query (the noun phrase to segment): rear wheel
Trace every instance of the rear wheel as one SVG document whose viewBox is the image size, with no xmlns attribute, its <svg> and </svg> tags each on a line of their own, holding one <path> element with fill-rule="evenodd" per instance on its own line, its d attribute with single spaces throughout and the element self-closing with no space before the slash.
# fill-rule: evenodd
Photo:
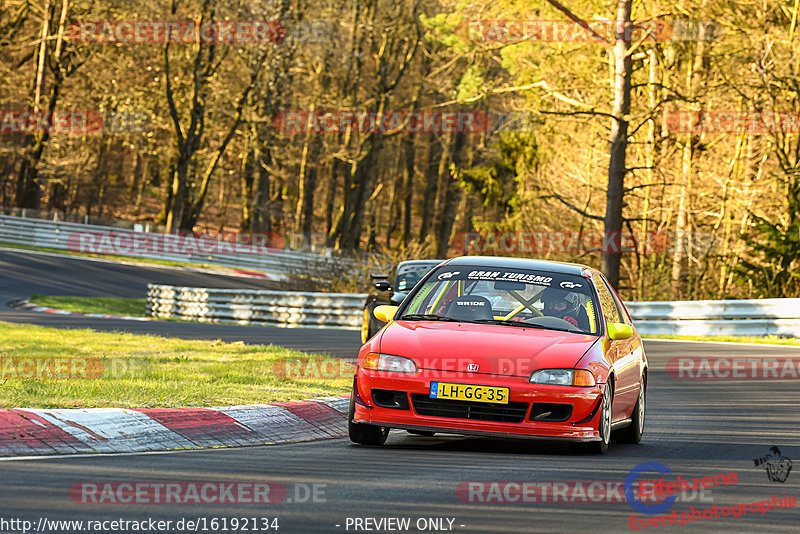
<svg viewBox="0 0 800 534">
<path fill-rule="evenodd" d="M 640 384 L 640 389 L 636 404 L 633 411 L 631 424 L 619 433 L 620 442 L 637 444 L 641 442 L 645 418 L 646 396 L 646 380 L 644 376 Z"/>
<path fill-rule="evenodd" d="M 350 401 L 348 419 L 348 432 L 350 440 L 354 443 L 364 445 L 379 446 L 384 444 L 388 436 L 390 428 L 386 427 L 381 427 L 354 422 L 355 408 L 355 398 L 356 392 L 354 388 Z"/>
</svg>

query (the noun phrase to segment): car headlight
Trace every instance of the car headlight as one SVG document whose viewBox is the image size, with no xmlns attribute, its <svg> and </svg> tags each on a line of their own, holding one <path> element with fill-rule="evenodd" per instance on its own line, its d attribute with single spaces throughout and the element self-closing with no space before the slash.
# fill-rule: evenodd
<svg viewBox="0 0 800 534">
<path fill-rule="evenodd" d="M 529 379 L 530 383 L 539 384 L 557 385 L 568 386 L 579 386 L 590 387 L 596 385 L 596 381 L 594 376 L 589 370 L 557 369 L 541 369 L 532 373 Z"/>
<path fill-rule="evenodd" d="M 408 358 L 399 356 L 375 353 L 369 353 L 362 362 L 362 368 L 371 370 L 407 373 L 417 373 L 417 367 L 414 361 Z"/>
</svg>

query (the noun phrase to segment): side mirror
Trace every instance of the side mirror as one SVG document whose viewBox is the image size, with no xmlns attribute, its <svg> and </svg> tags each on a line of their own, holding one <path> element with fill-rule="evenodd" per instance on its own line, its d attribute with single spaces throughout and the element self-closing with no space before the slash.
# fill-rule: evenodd
<svg viewBox="0 0 800 534">
<path fill-rule="evenodd" d="M 385 280 L 381 280 L 373 283 L 374 287 L 379 290 L 382 291 L 386 291 L 391 290 L 391 286 L 389 282 Z"/>
<path fill-rule="evenodd" d="M 608 335 L 611 340 L 621 340 L 630 338 L 633 334 L 632 326 L 622 323 L 618 323 L 608 322 L 607 327 Z"/>
<path fill-rule="evenodd" d="M 378 320 L 389 323 L 393 318 L 395 313 L 398 309 L 398 306 L 381 305 L 376 307 L 373 312 L 373 314 Z"/>
<path fill-rule="evenodd" d="M 388 275 L 384 274 L 372 274 L 371 272 L 370 277 L 373 281 L 376 280 L 386 280 L 388 279 Z"/>
</svg>

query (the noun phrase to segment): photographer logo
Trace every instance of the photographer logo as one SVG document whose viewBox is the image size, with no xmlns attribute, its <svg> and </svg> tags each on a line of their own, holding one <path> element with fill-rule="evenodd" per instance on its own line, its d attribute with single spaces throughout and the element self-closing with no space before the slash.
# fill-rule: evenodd
<svg viewBox="0 0 800 534">
<path fill-rule="evenodd" d="M 753 460 L 756 467 L 764 466 L 770 481 L 774 483 L 778 482 L 782 483 L 786 481 L 792 468 L 792 464 L 791 459 L 782 455 L 778 447 L 773 445 L 765 457 L 758 458 Z"/>
</svg>

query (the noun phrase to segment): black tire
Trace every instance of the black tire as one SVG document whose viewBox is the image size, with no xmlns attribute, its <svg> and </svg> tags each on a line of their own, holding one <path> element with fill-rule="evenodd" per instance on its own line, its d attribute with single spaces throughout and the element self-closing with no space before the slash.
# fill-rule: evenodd
<svg viewBox="0 0 800 534">
<path fill-rule="evenodd" d="M 639 395 L 631 417 L 632 421 L 630 425 L 620 430 L 618 438 L 620 442 L 627 443 L 637 444 L 641 442 L 645 419 L 646 395 L 646 379 L 643 377 L 640 387 Z"/>
<path fill-rule="evenodd" d="M 431 437 L 435 436 L 435 432 L 429 431 L 411 430 L 407 430 L 407 432 L 411 434 L 416 435 L 427 437 Z"/>
<path fill-rule="evenodd" d="M 354 443 L 362 445 L 379 446 L 384 444 L 389 434 L 389 428 L 357 423 L 353 422 L 355 411 L 355 388 L 350 398 L 348 421 L 348 432 L 350 440 Z"/>
<path fill-rule="evenodd" d="M 606 385 L 601 401 L 600 414 L 601 414 L 598 429 L 601 439 L 600 441 L 589 443 L 588 451 L 598 454 L 604 454 L 607 452 L 611 438 L 611 430 L 613 399 L 613 387 L 611 381 L 613 378 L 609 376 L 609 381 Z"/>
<path fill-rule="evenodd" d="M 367 305 L 364 309 L 362 316 L 361 334 L 362 344 L 366 343 L 370 339 L 375 335 L 379 329 L 373 314 L 374 310 L 374 305 Z"/>
</svg>

